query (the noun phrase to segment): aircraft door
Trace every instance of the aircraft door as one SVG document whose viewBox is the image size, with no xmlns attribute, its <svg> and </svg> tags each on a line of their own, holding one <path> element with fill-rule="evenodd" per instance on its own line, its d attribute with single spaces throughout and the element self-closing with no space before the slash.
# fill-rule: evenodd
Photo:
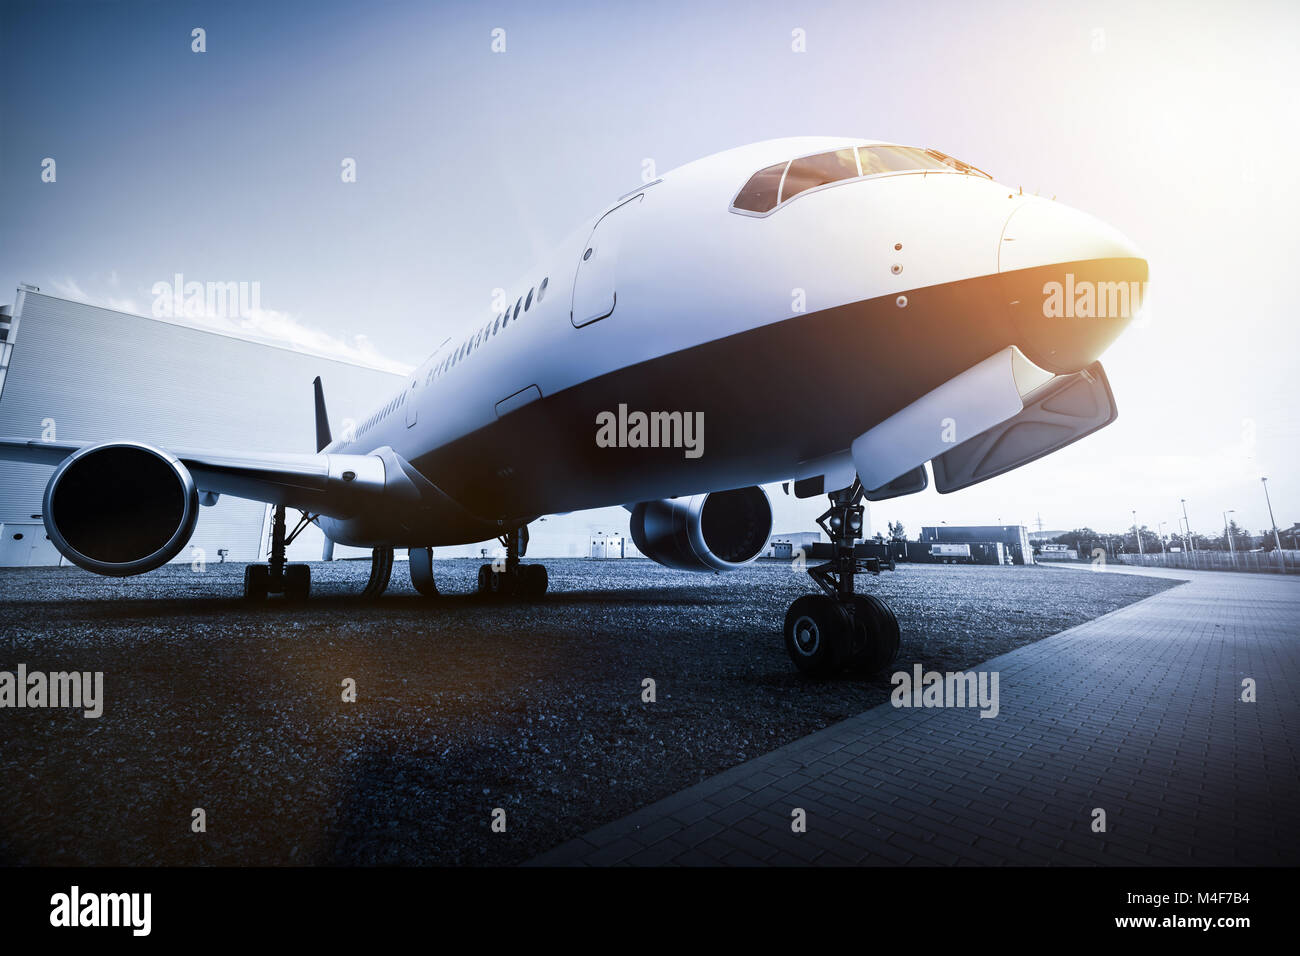
<svg viewBox="0 0 1300 956">
<path fill-rule="evenodd" d="M 413 378 L 410 384 L 406 398 L 405 423 L 407 428 L 413 427 L 418 422 L 418 408 L 416 400 L 418 379 Z"/>
<path fill-rule="evenodd" d="M 571 306 L 571 321 L 574 327 L 581 327 L 607 317 L 615 310 L 617 299 L 617 263 L 621 238 L 645 194 L 638 194 L 605 214 L 597 223 L 585 247 L 576 273 Z"/>
</svg>

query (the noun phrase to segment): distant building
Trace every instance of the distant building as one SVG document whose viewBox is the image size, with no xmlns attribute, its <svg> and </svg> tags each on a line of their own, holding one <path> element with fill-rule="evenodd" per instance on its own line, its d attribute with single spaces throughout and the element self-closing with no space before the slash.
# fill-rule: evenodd
<svg viewBox="0 0 1300 956">
<path fill-rule="evenodd" d="M 822 536 L 818 530 L 808 532 L 800 532 L 773 534 L 769 540 L 768 545 L 762 556 L 768 558 L 792 560 L 797 552 L 804 550 L 808 544 L 821 542 Z"/>
<path fill-rule="evenodd" d="M 1046 542 L 1040 545 L 1039 561 L 1064 560 L 1078 560 L 1078 552 L 1065 544 L 1056 544 Z"/>
<path fill-rule="evenodd" d="M 403 386 L 404 377 L 385 370 L 163 320 L 110 310 L 21 288 L 11 311 L 0 313 L 0 436 L 89 440 L 135 439 L 168 448 L 234 449 L 255 452 L 315 452 L 313 377 L 320 375 L 335 434 Z M 46 535 L 41 515 L 44 489 L 53 470 L 47 466 L 0 461 L 0 566 L 53 565 L 64 562 Z M 214 506 L 201 508 L 195 535 L 175 560 L 185 562 L 251 561 L 267 556 L 270 508 L 266 504 L 223 495 Z M 322 531 L 311 525 L 289 548 L 289 560 L 320 560 L 326 544 Z M 367 552 L 339 546 L 333 557 L 357 556 Z"/>
<path fill-rule="evenodd" d="M 1007 552 L 1001 542 L 968 542 L 964 543 L 923 541 L 892 541 L 887 543 L 888 553 L 898 562 L 958 564 L 993 564 L 998 565 L 1007 563 Z"/>
<path fill-rule="evenodd" d="M 641 556 L 630 538 L 622 535 L 609 535 L 599 534 L 591 536 L 589 555 L 590 559 L 616 559 Z"/>
<path fill-rule="evenodd" d="M 1033 553 L 1026 528 L 1020 525 L 1004 526 L 956 526 L 942 525 L 922 528 L 920 541 L 960 544 L 1001 543 L 1013 564 L 1033 563 Z"/>
<path fill-rule="evenodd" d="M 1050 542 L 1059 537 L 1068 534 L 1069 530 L 1034 530 L 1028 532 L 1028 538 L 1031 544 L 1036 545 L 1046 542 Z"/>
</svg>

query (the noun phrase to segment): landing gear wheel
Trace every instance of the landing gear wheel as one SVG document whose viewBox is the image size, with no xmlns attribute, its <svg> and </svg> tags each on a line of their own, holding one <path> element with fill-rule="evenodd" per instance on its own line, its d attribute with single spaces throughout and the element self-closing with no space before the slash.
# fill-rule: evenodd
<svg viewBox="0 0 1300 956">
<path fill-rule="evenodd" d="M 493 573 L 491 565 L 483 565 L 479 567 L 477 583 L 477 592 L 482 595 L 486 595 L 492 593 L 492 588 L 490 583 L 490 579 Z"/>
<path fill-rule="evenodd" d="M 537 564 L 519 566 L 518 589 L 519 596 L 527 599 L 536 600 L 542 598 L 547 591 L 549 580 L 545 566 Z"/>
<path fill-rule="evenodd" d="M 269 569 L 267 565 L 261 564 L 251 564 L 245 567 L 244 578 L 244 598 L 251 602 L 263 602 L 267 599 L 269 583 Z"/>
<path fill-rule="evenodd" d="M 835 600 L 826 595 L 804 595 L 794 601 L 787 613 L 784 625 L 784 639 L 788 655 L 800 671 L 811 676 L 828 676 L 845 663 L 851 650 L 852 627 L 848 616 Z"/>
<path fill-rule="evenodd" d="M 390 580 L 393 564 L 393 549 L 380 547 L 372 549 L 372 560 L 370 574 L 361 596 L 366 599 L 372 599 L 377 598 L 386 590 Z"/>
<path fill-rule="evenodd" d="M 408 553 L 408 565 L 412 583 L 417 592 L 424 597 L 431 598 L 439 596 L 434 577 L 432 566 L 432 548 L 409 548 Z"/>
<path fill-rule="evenodd" d="M 854 599 L 854 620 L 857 651 L 850 662 L 851 668 L 865 675 L 878 674 L 893 664 L 897 657 L 900 645 L 900 631 L 898 622 L 893 612 L 885 602 L 871 595 L 855 594 Z"/>
<path fill-rule="evenodd" d="M 306 601 L 310 592 L 310 566 L 303 564 L 287 565 L 283 572 L 283 591 L 285 599 L 289 601 Z"/>
<path fill-rule="evenodd" d="M 489 568 L 487 578 L 487 594 L 496 597 L 504 597 L 516 592 L 517 576 L 509 573 Z"/>
</svg>

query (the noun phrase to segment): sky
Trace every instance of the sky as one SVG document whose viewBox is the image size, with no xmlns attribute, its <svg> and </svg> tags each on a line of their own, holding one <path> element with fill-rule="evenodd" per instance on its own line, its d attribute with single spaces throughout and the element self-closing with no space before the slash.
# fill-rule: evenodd
<svg viewBox="0 0 1300 956">
<path fill-rule="evenodd" d="M 1014 184 L 1094 214 L 1132 237 L 1150 261 L 1149 306 L 1103 358 L 1121 412 L 1115 425 L 1018 471 L 948 496 L 928 492 L 871 506 L 872 526 L 1006 523 L 1119 531 L 1133 522 L 1174 530 L 1184 497 L 1194 531 L 1214 532 L 1225 510 L 1251 531 L 1269 526 L 1260 478 L 1266 475 L 1278 526 L 1300 522 L 1298 325 L 1287 290 L 1297 275 L 1297 178 L 1287 163 L 1300 154 L 1294 53 L 1300 34 L 1300 3 L 1187 3 L 569 3 L 27 2 L 0 1 L 0 303 L 23 281 L 54 293 L 149 315 L 154 284 L 182 273 L 187 280 L 259 283 L 261 308 L 242 323 L 247 333 L 396 368 L 415 365 L 578 224 L 639 183 L 646 159 L 660 172 L 732 146 L 785 135 L 843 135 L 935 146 Z M 777 501 L 778 532 L 804 529 L 821 504 Z M 566 519 L 608 531 L 608 515 Z M 356 182 L 342 182 L 343 160 L 355 160 Z M 206 52 L 192 51 L 194 28 L 205 30 Z M 55 159 L 56 181 L 42 181 L 44 159 Z M 505 52 L 492 52 L 496 29 L 504 30 Z"/>
</svg>

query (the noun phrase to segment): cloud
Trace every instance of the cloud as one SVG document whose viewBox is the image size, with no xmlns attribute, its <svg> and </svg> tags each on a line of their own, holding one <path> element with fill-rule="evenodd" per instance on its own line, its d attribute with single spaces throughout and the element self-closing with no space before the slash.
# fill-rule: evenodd
<svg viewBox="0 0 1300 956">
<path fill-rule="evenodd" d="M 141 316 L 150 316 L 160 321 L 229 334 L 247 340 L 355 363 L 403 375 L 409 374 L 413 366 L 384 355 L 365 334 L 355 335 L 349 340 L 313 326 L 292 313 L 263 308 L 258 304 L 248 308 L 235 309 L 231 315 L 224 309 L 209 308 L 210 302 L 194 303 L 195 308 L 185 308 L 185 314 L 172 315 L 170 307 L 161 311 L 155 308 L 161 297 L 151 290 L 139 290 L 140 297 L 150 305 L 141 310 L 137 299 L 103 292 L 86 293 L 76 279 L 70 278 L 52 282 L 50 288 L 58 296 L 113 310 Z M 115 271 L 110 273 L 105 283 L 95 283 L 115 289 L 120 285 Z M 252 296 L 252 302 L 257 303 L 260 297 Z M 165 298 L 172 299 L 169 291 Z"/>
<path fill-rule="evenodd" d="M 101 304 L 91 301 L 92 297 L 88 296 L 80 287 L 75 279 L 68 278 L 64 280 L 56 280 L 52 282 L 52 288 L 55 294 L 64 298 L 73 299 L 94 304 Z"/>
<path fill-rule="evenodd" d="M 272 309 L 255 308 L 242 315 L 229 316 L 207 313 L 163 320 L 232 334 L 242 338 L 369 366 L 404 375 L 414 367 L 381 354 L 365 334 L 354 335 L 351 341 L 311 326 L 292 314 Z"/>
</svg>

